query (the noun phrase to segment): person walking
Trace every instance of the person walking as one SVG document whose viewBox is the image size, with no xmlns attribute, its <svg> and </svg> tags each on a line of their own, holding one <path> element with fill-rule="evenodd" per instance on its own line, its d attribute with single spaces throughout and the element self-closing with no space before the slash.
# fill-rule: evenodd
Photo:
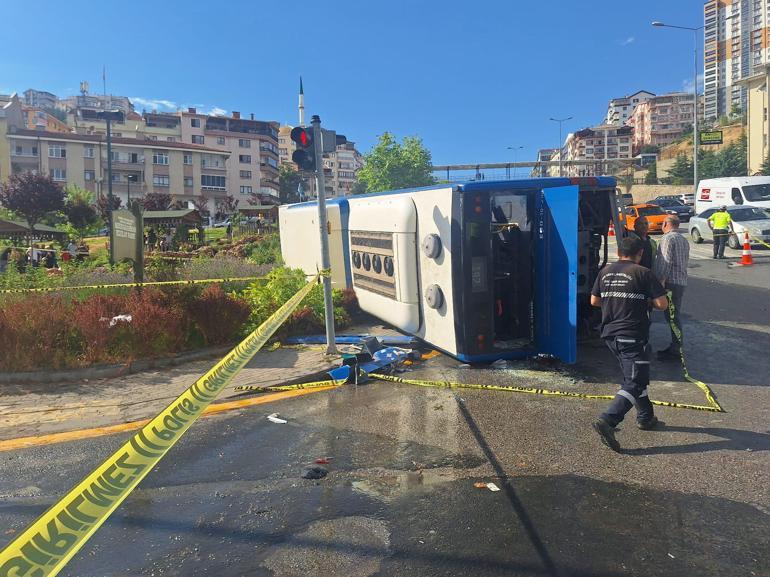
<svg viewBox="0 0 770 577">
<path fill-rule="evenodd" d="M 157 235 L 154 228 L 155 227 L 151 227 L 147 235 L 147 245 L 148 251 L 153 251 L 156 247 L 157 239 Z"/>
<path fill-rule="evenodd" d="M 725 259 L 724 252 L 730 232 L 735 233 L 731 216 L 727 210 L 727 206 L 721 206 L 718 210 L 711 215 L 707 220 L 708 225 L 712 231 L 713 235 L 713 259 Z"/>
<path fill-rule="evenodd" d="M 619 261 L 602 268 L 591 291 L 591 306 L 600 307 L 602 313 L 601 336 L 619 364 L 623 375 L 622 386 L 608 407 L 593 424 L 603 443 L 616 452 L 620 452 L 620 445 L 615 436 L 615 428 L 624 418 L 627 412 L 635 406 L 637 410 L 637 424 L 640 429 L 647 430 L 654 428 L 658 422 L 648 395 L 650 371 L 649 346 L 649 303 L 656 309 L 663 310 L 669 305 L 665 290 L 650 269 L 640 266 L 644 245 L 639 238 L 627 237 L 620 241 L 618 251 Z"/>
<path fill-rule="evenodd" d="M 683 335 L 681 319 L 681 312 L 683 299 L 688 277 L 687 267 L 689 262 L 689 241 L 677 231 L 680 224 L 679 218 L 675 215 L 668 215 L 663 224 L 664 235 L 659 242 L 653 271 L 658 280 L 670 294 L 671 305 L 665 310 L 671 331 L 671 344 L 657 353 L 658 360 L 677 360 L 681 358 L 681 350 L 683 342 Z"/>
<path fill-rule="evenodd" d="M 651 270 L 652 269 L 657 249 L 657 243 L 648 235 L 649 227 L 649 222 L 645 216 L 639 216 L 634 223 L 634 231 L 629 233 L 629 235 L 634 236 L 640 239 L 644 246 L 642 257 L 639 265 Z"/>
</svg>

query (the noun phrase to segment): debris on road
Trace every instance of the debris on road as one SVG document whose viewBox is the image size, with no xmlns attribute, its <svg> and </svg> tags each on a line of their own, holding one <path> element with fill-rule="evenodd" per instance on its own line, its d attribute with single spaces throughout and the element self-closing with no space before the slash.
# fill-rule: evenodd
<svg viewBox="0 0 770 577">
<path fill-rule="evenodd" d="M 316 464 L 328 464 L 330 463 L 330 459 L 328 458 L 318 458 L 313 462 Z"/>
<path fill-rule="evenodd" d="M 281 424 L 286 424 L 288 421 L 279 417 L 277 413 L 273 413 L 269 415 L 268 414 L 267 419 L 270 421 L 274 423 Z"/>
<path fill-rule="evenodd" d="M 324 478 L 328 474 L 328 470 L 322 467 L 309 467 L 301 477 L 305 479 L 316 480 Z"/>
<path fill-rule="evenodd" d="M 490 491 L 495 492 L 500 491 L 500 489 L 496 484 L 489 482 L 491 483 L 487 483 L 487 487 Z"/>
</svg>

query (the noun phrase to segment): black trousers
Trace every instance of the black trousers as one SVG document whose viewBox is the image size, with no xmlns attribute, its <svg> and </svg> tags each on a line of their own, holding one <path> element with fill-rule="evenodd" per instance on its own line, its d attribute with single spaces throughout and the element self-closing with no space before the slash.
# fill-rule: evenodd
<svg viewBox="0 0 770 577">
<path fill-rule="evenodd" d="M 724 257 L 725 247 L 728 241 L 729 231 L 726 229 L 713 229 L 713 258 L 720 258 Z"/>
<path fill-rule="evenodd" d="M 650 361 L 649 349 L 647 341 L 623 337 L 604 338 L 608 347 L 618 361 L 623 375 L 623 382 L 621 388 L 604 413 L 600 417 L 613 427 L 620 423 L 634 405 L 637 410 L 637 420 L 641 423 L 647 422 L 654 416 L 653 407 L 648 396 L 648 388 L 650 376 Z"/>
</svg>

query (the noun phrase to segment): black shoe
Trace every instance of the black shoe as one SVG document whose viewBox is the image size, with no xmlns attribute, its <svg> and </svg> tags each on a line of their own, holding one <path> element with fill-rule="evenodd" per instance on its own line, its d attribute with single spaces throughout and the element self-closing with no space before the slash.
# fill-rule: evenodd
<svg viewBox="0 0 770 577">
<path fill-rule="evenodd" d="M 670 361 L 679 360 L 680 356 L 675 350 L 669 349 L 659 350 L 656 354 L 657 359 L 661 361 Z"/>
<path fill-rule="evenodd" d="M 643 422 L 638 422 L 637 425 L 639 429 L 644 430 L 650 430 L 655 428 L 659 423 L 657 416 L 653 416 L 650 420 Z"/>
<path fill-rule="evenodd" d="M 619 443 L 615 437 L 615 428 L 611 426 L 602 419 L 598 419 L 592 425 L 594 429 L 600 436 L 602 442 L 611 449 L 616 452 L 620 452 L 621 448 Z"/>
</svg>

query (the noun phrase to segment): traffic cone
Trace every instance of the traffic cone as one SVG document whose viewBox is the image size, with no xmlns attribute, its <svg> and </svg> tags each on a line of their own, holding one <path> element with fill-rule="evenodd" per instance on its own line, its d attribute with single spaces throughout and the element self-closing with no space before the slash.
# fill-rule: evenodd
<svg viewBox="0 0 770 577">
<path fill-rule="evenodd" d="M 614 223 L 612 222 L 610 222 L 609 226 L 608 237 L 614 237 L 616 236 L 615 232 Z"/>
<path fill-rule="evenodd" d="M 749 235 L 747 231 L 745 231 L 744 241 L 742 254 L 742 258 L 740 262 L 741 266 L 749 266 L 754 264 L 752 256 L 750 243 L 749 239 Z"/>
</svg>

